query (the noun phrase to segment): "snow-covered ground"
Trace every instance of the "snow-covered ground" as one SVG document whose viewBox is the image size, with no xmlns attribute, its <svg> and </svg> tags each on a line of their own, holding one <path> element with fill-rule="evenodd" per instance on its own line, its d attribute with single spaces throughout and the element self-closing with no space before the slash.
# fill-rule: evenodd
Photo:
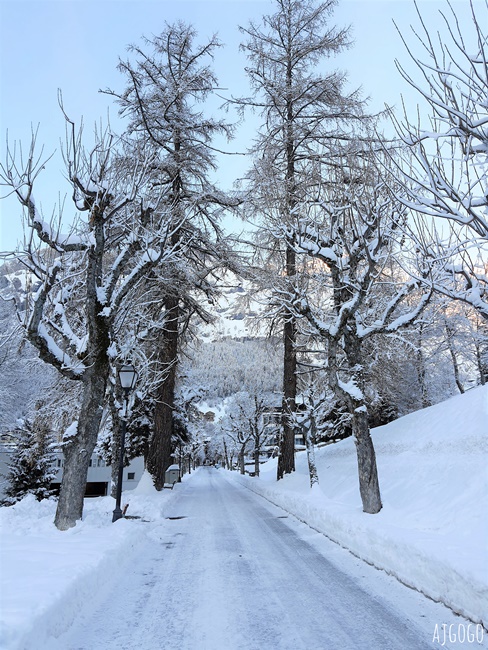
<svg viewBox="0 0 488 650">
<path fill-rule="evenodd" d="M 239 478 L 249 487 L 375 566 L 384 570 L 433 599 L 445 604 L 459 614 L 488 627 L 488 386 L 477 388 L 432 407 L 411 414 L 373 432 L 383 504 L 383 510 L 375 516 L 362 513 L 358 487 L 354 441 L 350 439 L 318 449 L 316 453 L 320 487 L 311 494 L 305 453 L 298 454 L 296 473 L 276 483 L 276 459 L 265 464 L 259 481 L 246 477 Z"/>
<path fill-rule="evenodd" d="M 308 484 L 305 453 L 297 455 L 297 472 L 277 484 L 274 480 L 274 460 L 267 464 L 260 479 L 224 473 L 230 480 L 242 482 L 370 563 L 381 568 L 475 622 L 488 622 L 488 449 L 488 387 L 480 387 L 444 403 L 408 416 L 374 432 L 384 509 L 377 516 L 361 513 L 353 440 L 347 440 L 318 450 L 317 455 L 321 488 L 311 493 Z M 83 605 L 114 582 L 114 576 L 124 572 L 143 545 L 152 529 L 171 524 L 165 513 L 172 512 L 185 486 L 157 493 L 146 474 L 136 490 L 124 493 L 123 503 L 129 503 L 128 515 L 141 517 L 110 523 L 114 502 L 110 497 L 86 500 L 84 520 L 67 532 L 56 531 L 53 522 L 55 502 L 38 502 L 29 498 L 10 508 L 0 508 L 1 568 L 0 649 L 5 650 L 50 650 L 49 645 L 36 645 L 33 639 L 59 635 L 72 623 Z M 442 635 L 450 632 L 438 627 L 438 640 L 431 646 L 456 647 L 479 647 L 477 640 L 452 643 Z M 469 621 L 459 618 L 459 626 L 451 634 L 483 633 L 475 624 L 468 630 Z M 183 481 L 193 481 L 193 475 Z"/>
</svg>

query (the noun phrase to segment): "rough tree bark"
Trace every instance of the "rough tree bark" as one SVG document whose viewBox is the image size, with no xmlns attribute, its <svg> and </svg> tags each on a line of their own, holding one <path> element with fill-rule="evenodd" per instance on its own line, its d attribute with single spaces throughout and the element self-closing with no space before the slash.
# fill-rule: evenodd
<svg viewBox="0 0 488 650">
<path fill-rule="evenodd" d="M 93 367 L 88 370 L 84 385 L 83 397 L 77 429 L 78 433 L 63 444 L 64 466 L 59 498 L 54 523 L 59 530 L 66 530 L 74 526 L 77 520 L 82 518 L 84 498 L 89 462 L 96 445 L 103 409 L 102 409 L 109 370 L 108 361 L 101 358 Z"/>
<path fill-rule="evenodd" d="M 448 348 L 451 358 L 453 367 L 455 383 L 460 393 L 462 394 L 465 392 L 464 387 L 461 381 L 460 376 L 459 366 L 453 341 L 455 334 L 454 328 L 450 324 L 447 318 L 444 316 L 444 325 L 446 333 L 446 340 Z"/>
<path fill-rule="evenodd" d="M 282 433 L 280 441 L 277 469 L 277 480 L 283 479 L 284 475 L 295 471 L 295 449 L 294 440 L 295 432 L 290 415 L 296 411 L 297 369 L 296 342 L 297 333 L 296 319 L 290 316 L 284 323 L 283 334 L 284 357 L 283 380 L 282 421 Z M 287 276 L 292 277 L 295 273 L 296 263 L 294 251 L 288 246 L 287 251 Z"/>
<path fill-rule="evenodd" d="M 238 455 L 240 471 L 241 475 L 245 475 L 245 444 L 242 444 Z"/>
<path fill-rule="evenodd" d="M 82 517 L 85 489 L 90 459 L 97 442 L 110 366 L 107 351 L 110 345 L 110 321 L 102 315 L 103 305 L 99 302 L 96 289 L 101 283 L 104 255 L 106 246 L 104 228 L 105 210 L 109 205 L 109 199 L 103 209 L 93 209 L 92 216 L 95 238 L 95 245 L 91 247 L 88 254 L 86 312 L 89 342 L 89 353 L 83 378 L 83 395 L 76 435 L 63 442 L 64 465 L 59 498 L 54 523 L 58 529 L 65 530 L 73 526 Z"/>
<path fill-rule="evenodd" d="M 160 343 L 161 347 L 160 359 L 166 374 L 166 378 L 158 390 L 154 415 L 154 432 L 148 447 L 148 455 L 146 461 L 146 466 L 153 478 L 154 484 L 157 490 L 161 490 L 164 486 L 166 469 L 173 463 L 172 455 L 173 413 L 174 409 L 179 331 L 179 302 L 177 297 L 170 296 L 165 299 L 165 304 L 167 316 L 163 333 Z"/>
<path fill-rule="evenodd" d="M 232 467 L 230 461 L 229 463 L 229 458 L 227 450 L 227 447 L 225 439 L 223 440 L 224 454 L 224 468 L 230 470 L 232 470 Z"/>
<path fill-rule="evenodd" d="M 294 428 L 292 422 L 292 416 L 295 412 L 297 383 L 296 373 L 297 369 L 297 358 L 296 351 L 297 331 L 295 315 L 286 312 L 283 330 L 284 362 L 282 414 L 282 433 L 277 468 L 277 480 L 283 479 L 284 475 L 295 471 L 295 461 Z M 288 208 L 286 219 L 288 223 L 292 222 L 297 203 L 295 166 L 296 158 L 296 148 L 294 122 L 294 104 L 292 100 L 293 70 L 290 55 L 288 55 L 286 69 L 286 117 L 286 200 Z M 289 242 L 286 243 L 286 263 L 285 270 L 286 276 L 292 280 L 296 274 L 296 254 Z"/>
<path fill-rule="evenodd" d="M 342 392 L 342 397 L 347 400 L 352 418 L 352 428 L 356 447 L 360 494 L 363 506 L 363 512 L 371 514 L 376 514 L 381 510 L 382 506 L 375 453 L 368 420 L 368 409 L 364 394 L 364 372 L 362 363 L 361 342 L 352 332 L 346 330 L 344 337 L 344 350 L 351 373 L 353 390 L 346 392 L 342 389 L 335 386 L 337 392 Z"/>
<path fill-rule="evenodd" d="M 422 409 L 432 405 L 428 396 L 428 390 L 426 380 L 426 372 L 425 361 L 423 351 L 423 334 L 424 326 L 421 322 L 418 329 L 418 342 L 416 354 L 416 370 L 421 396 Z"/>
<path fill-rule="evenodd" d="M 315 455 L 315 448 L 311 433 L 308 431 L 304 430 L 304 436 L 306 444 L 307 455 L 307 459 L 309 471 L 310 486 L 312 489 L 319 484 L 319 479 L 318 472 L 316 464 Z"/>
<path fill-rule="evenodd" d="M 314 404 L 312 403 L 308 420 L 309 426 L 307 426 L 307 422 L 304 422 L 301 426 L 302 433 L 305 441 L 309 474 L 310 485 L 311 489 L 319 485 L 319 479 L 315 456 L 315 446 L 317 430 L 315 413 L 313 412 Z"/>
</svg>

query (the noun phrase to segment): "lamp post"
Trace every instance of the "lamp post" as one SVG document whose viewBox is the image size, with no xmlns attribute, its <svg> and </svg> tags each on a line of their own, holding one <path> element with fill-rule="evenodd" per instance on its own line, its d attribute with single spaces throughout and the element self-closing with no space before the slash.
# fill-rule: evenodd
<svg viewBox="0 0 488 650">
<path fill-rule="evenodd" d="M 124 460 L 125 443 L 127 416 L 128 399 L 130 391 L 134 388 L 137 377 L 137 372 L 132 364 L 126 364 L 121 366 L 118 372 L 119 381 L 124 393 L 123 413 L 121 420 L 119 460 L 118 477 L 116 495 L 116 506 L 113 512 L 113 516 L 112 523 L 122 518 L 121 502 L 122 484 L 123 480 Z"/>
</svg>

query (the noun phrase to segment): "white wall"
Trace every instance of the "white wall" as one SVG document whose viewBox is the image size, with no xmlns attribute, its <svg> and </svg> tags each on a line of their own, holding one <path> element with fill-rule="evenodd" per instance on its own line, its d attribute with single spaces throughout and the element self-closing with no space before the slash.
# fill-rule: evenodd
<svg viewBox="0 0 488 650">
<path fill-rule="evenodd" d="M 95 455 L 92 458 L 92 464 L 88 471 L 87 483 L 97 482 L 106 482 L 108 485 L 107 494 L 110 494 L 111 472 L 111 467 L 105 465 L 102 459 Z M 122 489 L 129 490 L 136 487 L 144 471 L 144 461 L 143 456 L 132 460 L 128 467 L 124 467 Z M 5 483 L 5 477 L 8 473 L 9 458 L 11 451 L 4 446 L 0 446 L 0 498 L 4 497 Z M 61 465 L 58 470 L 54 483 L 60 483 L 62 478 L 63 470 Z M 58 462 L 62 462 L 62 454 L 58 454 Z M 134 474 L 133 478 L 129 479 L 129 474 Z"/>
</svg>

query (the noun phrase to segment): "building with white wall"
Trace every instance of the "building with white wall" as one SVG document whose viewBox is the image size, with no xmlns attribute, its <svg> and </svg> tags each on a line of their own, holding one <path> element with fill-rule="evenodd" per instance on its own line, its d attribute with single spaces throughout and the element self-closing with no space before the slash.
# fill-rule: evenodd
<svg viewBox="0 0 488 650">
<path fill-rule="evenodd" d="M 111 488 L 111 466 L 106 465 L 104 460 L 99 456 L 94 454 L 91 459 L 87 477 L 86 493 L 85 497 L 104 496 L 110 494 Z M 136 487 L 144 471 L 144 461 L 143 456 L 132 460 L 128 466 L 124 467 L 123 476 L 122 490 L 129 490 Z M 13 450 L 11 446 L 3 445 L 0 444 L 0 498 L 4 498 L 6 483 L 5 477 L 7 476 L 10 456 Z M 54 490 L 59 490 L 63 473 L 63 458 L 62 454 L 58 454 L 56 459 L 57 473 L 52 485 Z"/>
</svg>

